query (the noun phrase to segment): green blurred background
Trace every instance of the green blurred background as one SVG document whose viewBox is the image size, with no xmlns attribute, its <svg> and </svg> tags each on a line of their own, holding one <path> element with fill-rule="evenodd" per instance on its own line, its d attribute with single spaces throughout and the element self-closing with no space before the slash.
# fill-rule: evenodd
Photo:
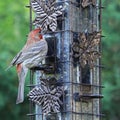
<svg viewBox="0 0 120 120">
<path fill-rule="evenodd" d="M 16 106 L 15 102 L 17 93 L 18 80 L 15 68 L 11 69 L 10 70 L 6 72 L 5 70 L 11 61 L 13 57 L 21 49 L 24 44 L 26 40 L 26 35 L 28 34 L 29 30 L 29 9 L 25 8 L 25 5 L 29 4 L 28 3 L 28 1 L 18 0 L 6 0 L 0 2 L 0 82 L 0 119 L 3 120 L 25 120 L 27 116 L 26 115 L 28 112 L 29 105 L 27 100 L 25 100 L 24 104 L 18 105 Z M 120 120 L 120 109 L 119 111 L 120 105 L 120 0 L 103 0 L 103 6 L 105 6 L 105 9 L 103 11 L 102 26 L 103 30 L 102 31 L 104 36 L 107 36 L 102 39 L 102 64 L 105 65 L 105 69 L 102 70 L 102 80 L 103 84 L 105 87 L 103 90 L 104 99 L 103 100 L 103 107 L 102 105 L 103 112 L 107 115 L 102 119 L 107 120 Z"/>
</svg>

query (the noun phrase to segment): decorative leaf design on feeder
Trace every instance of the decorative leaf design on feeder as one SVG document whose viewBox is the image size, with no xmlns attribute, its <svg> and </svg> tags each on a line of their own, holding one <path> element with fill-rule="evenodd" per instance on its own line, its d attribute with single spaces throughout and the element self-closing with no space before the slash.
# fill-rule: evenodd
<svg viewBox="0 0 120 120">
<path fill-rule="evenodd" d="M 93 5 L 95 6 L 96 4 L 96 0 L 82 0 L 82 7 L 84 8 L 92 4 Z"/>
<path fill-rule="evenodd" d="M 33 25 L 35 25 L 37 27 L 43 28 L 41 29 L 45 32 L 46 30 L 47 32 L 48 26 L 50 30 L 55 31 L 57 27 L 57 16 L 60 16 L 62 14 L 63 10 L 63 6 L 55 6 L 56 3 L 55 0 L 50 0 L 46 2 L 42 0 L 38 1 L 39 0 L 31 0 L 31 3 L 32 7 L 36 14 L 36 17 L 34 21 L 33 20 Z"/>
<path fill-rule="evenodd" d="M 73 42 L 72 49 L 74 54 L 72 55 L 76 58 L 79 58 L 80 63 L 83 68 L 87 63 L 90 67 L 91 68 L 95 67 L 94 66 L 94 64 L 95 60 L 99 58 L 100 56 L 100 52 L 97 51 L 97 46 L 99 45 L 100 41 L 101 33 L 99 32 L 95 32 L 87 34 L 84 33 L 80 33 L 80 38 L 79 36 L 78 42 Z"/>
<path fill-rule="evenodd" d="M 28 95 L 29 99 L 42 107 L 42 110 L 43 114 L 47 115 L 48 113 L 53 112 L 60 112 L 60 105 L 62 105 L 63 104 L 61 100 L 60 99 L 61 95 L 62 97 L 63 91 L 63 87 L 61 86 L 56 86 L 54 83 L 54 81 L 47 79 L 41 79 L 41 85 L 34 88 L 30 91 Z"/>
</svg>

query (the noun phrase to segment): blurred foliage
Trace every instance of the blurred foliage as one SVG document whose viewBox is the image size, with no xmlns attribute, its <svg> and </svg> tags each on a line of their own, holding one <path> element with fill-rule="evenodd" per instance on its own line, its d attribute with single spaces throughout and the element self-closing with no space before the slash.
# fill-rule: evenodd
<svg viewBox="0 0 120 120">
<path fill-rule="evenodd" d="M 16 72 L 14 68 L 10 69 L 9 71 L 5 71 L 13 57 L 14 56 L 15 56 L 17 52 L 21 49 L 26 40 L 26 34 L 28 33 L 29 29 L 29 9 L 26 9 L 25 6 L 26 5 L 28 4 L 28 1 L 14 0 L 6 0 L 0 2 L 0 52 L 0 80 L 1 78 L 0 87 L 0 119 L 3 120 L 24 120 L 26 119 L 26 115 L 24 115 L 28 113 L 28 102 L 25 102 L 23 107 L 23 104 L 19 105 L 16 105 L 15 103 L 17 92 L 18 80 Z"/>
<path fill-rule="evenodd" d="M 6 0 L 0 2 L 0 56 L 0 77 L 1 81 L 0 86 L 0 118 L 4 120 L 24 120 L 26 119 L 26 115 L 24 115 L 28 113 L 28 102 L 25 100 L 24 104 L 16 105 L 15 103 L 17 92 L 18 80 L 16 72 L 14 68 L 10 69 L 9 71 L 5 71 L 11 60 L 22 47 L 24 44 L 26 40 L 26 35 L 28 34 L 29 30 L 29 9 L 25 8 L 25 5 L 27 5 L 29 1 L 15 0 Z M 107 68 L 103 69 L 102 75 L 103 83 L 105 87 L 103 90 L 104 97 L 103 102 L 103 111 L 106 115 L 107 116 L 103 119 L 106 120 L 120 120 L 120 112 L 119 108 L 120 104 L 120 94 L 119 96 L 120 88 L 120 36 L 119 38 L 120 32 L 120 0 L 103 0 L 103 6 L 105 6 L 105 9 L 103 11 L 103 19 L 102 23 L 103 33 L 106 37 L 105 36 L 102 40 L 102 44 L 103 50 L 102 62 L 106 67 Z"/>
<path fill-rule="evenodd" d="M 103 111 L 106 115 L 107 116 L 103 119 L 106 120 L 120 120 L 120 112 L 119 108 L 120 104 L 120 26 L 120 0 L 103 0 L 103 6 L 105 6 L 105 8 L 103 11 L 103 18 L 102 22 L 103 34 L 106 37 L 102 39 L 103 54 L 102 58 L 102 62 L 105 66 L 107 68 L 103 69 L 102 74 L 103 83 L 105 87 L 103 90 L 104 97 L 103 102 Z"/>
</svg>

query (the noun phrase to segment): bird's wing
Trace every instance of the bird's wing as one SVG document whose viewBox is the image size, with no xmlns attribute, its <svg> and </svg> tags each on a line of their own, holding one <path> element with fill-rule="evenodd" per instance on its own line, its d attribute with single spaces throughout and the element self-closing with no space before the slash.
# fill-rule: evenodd
<svg viewBox="0 0 120 120">
<path fill-rule="evenodd" d="M 13 59 L 10 64 L 6 69 L 6 71 L 13 66 L 16 65 L 16 61 L 18 60 L 22 53 L 21 50 Z"/>
<path fill-rule="evenodd" d="M 18 60 L 22 53 L 22 51 L 20 51 L 13 59 L 10 64 L 11 65 L 15 65 L 16 61 Z"/>
<path fill-rule="evenodd" d="M 16 59 L 15 64 L 18 64 L 26 60 L 31 59 L 39 54 L 40 55 L 42 56 L 40 57 L 46 56 L 48 49 L 47 42 L 45 40 L 41 40 L 41 41 L 35 43 L 29 46 L 25 49 L 23 49 L 21 54 L 17 60 Z"/>
</svg>

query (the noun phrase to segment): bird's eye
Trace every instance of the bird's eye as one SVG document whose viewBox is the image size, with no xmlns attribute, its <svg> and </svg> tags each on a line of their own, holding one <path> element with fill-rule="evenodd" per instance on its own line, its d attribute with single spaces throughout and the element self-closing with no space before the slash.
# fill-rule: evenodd
<svg viewBox="0 0 120 120">
<path fill-rule="evenodd" d="M 41 33 L 41 30 L 38 32 Z"/>
</svg>

